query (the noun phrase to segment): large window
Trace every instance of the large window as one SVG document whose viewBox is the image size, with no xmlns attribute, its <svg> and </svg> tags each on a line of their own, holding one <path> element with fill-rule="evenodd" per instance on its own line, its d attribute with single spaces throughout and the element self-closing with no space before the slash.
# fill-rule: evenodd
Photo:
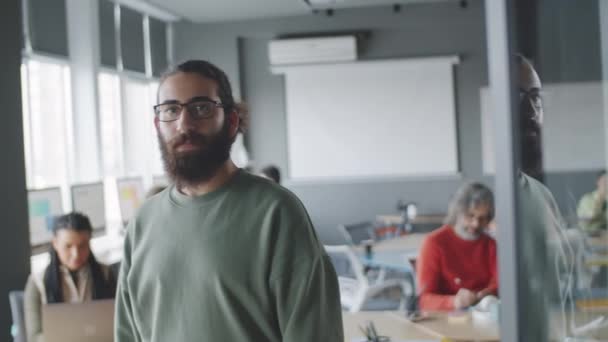
<svg viewBox="0 0 608 342">
<path fill-rule="evenodd" d="M 101 71 L 98 77 L 100 125 L 103 166 L 106 198 L 106 214 L 111 226 L 117 226 L 121 221 L 121 216 L 115 182 L 117 178 L 129 176 L 143 177 L 146 185 L 152 185 L 153 177 L 163 173 L 154 129 L 152 109 L 157 82 L 146 79 L 113 72 Z"/>
<path fill-rule="evenodd" d="M 123 102 L 124 106 L 123 121 L 125 124 L 125 132 L 124 136 L 125 146 L 125 170 L 128 175 L 147 175 L 152 170 L 153 160 L 153 152 L 156 148 L 153 120 L 152 108 L 153 102 L 150 96 L 150 86 L 149 82 L 125 77 L 123 80 L 124 97 Z"/>
<path fill-rule="evenodd" d="M 101 72 L 98 77 L 99 101 L 99 105 L 101 140 L 103 155 L 103 173 L 107 176 L 118 176 L 123 173 L 124 167 L 122 160 L 123 153 L 122 146 L 122 125 L 120 112 L 122 108 L 120 98 L 120 81 L 118 75 L 111 73 Z"/>
<path fill-rule="evenodd" d="M 61 186 L 67 194 L 67 187 L 70 182 L 70 172 L 73 168 L 72 156 L 74 152 L 68 147 L 73 145 L 71 140 L 72 134 L 71 121 L 72 123 L 70 88 L 70 68 L 65 62 L 49 60 L 26 59 L 22 66 L 22 83 L 24 127 L 27 179 L 27 188 L 41 188 L 55 186 Z"/>
<path fill-rule="evenodd" d="M 100 127 L 100 132 L 102 151 L 102 162 L 105 191 L 105 202 L 106 214 L 110 229 L 116 227 L 120 226 L 121 218 L 115 183 L 116 178 L 121 176 L 124 172 L 123 153 L 121 112 L 120 81 L 119 76 L 113 73 L 101 72 L 98 76 L 98 80 Z"/>
</svg>

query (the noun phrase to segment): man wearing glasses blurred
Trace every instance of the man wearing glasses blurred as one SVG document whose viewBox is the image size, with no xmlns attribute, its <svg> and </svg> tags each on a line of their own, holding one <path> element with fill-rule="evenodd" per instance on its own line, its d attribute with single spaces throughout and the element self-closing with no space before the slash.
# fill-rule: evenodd
<svg viewBox="0 0 608 342">
<path fill-rule="evenodd" d="M 224 72 L 206 61 L 187 61 L 165 75 L 160 82 L 154 120 L 165 170 L 175 184 L 148 200 L 130 223 L 125 244 L 125 255 L 120 274 L 116 305 L 115 341 L 120 342 L 143 341 L 248 341 L 252 342 L 307 341 L 343 341 L 339 288 L 335 272 L 316 235 L 305 208 L 291 192 L 267 180 L 240 170 L 230 159 L 230 149 L 238 131 L 243 129 L 234 102 L 229 82 Z"/>
<path fill-rule="evenodd" d="M 548 329 L 543 318 L 547 313 L 550 307 L 548 303 L 558 298 L 559 275 L 555 269 L 556 264 L 565 269 L 573 267 L 571 255 L 565 255 L 562 249 L 558 247 L 563 243 L 568 244 L 564 237 L 564 222 L 554 197 L 548 188 L 541 183 L 543 176 L 542 141 L 542 129 L 544 114 L 540 93 L 542 88 L 541 81 L 531 62 L 520 54 L 516 58 L 519 67 L 520 121 L 521 170 L 518 181 L 520 194 L 518 203 L 521 219 L 518 223 L 518 227 L 525 238 L 521 240 L 523 243 L 521 260 L 525 260 L 522 266 L 529 293 L 525 293 L 527 299 L 526 306 L 527 319 L 535 328 L 534 336 L 526 336 L 531 341 L 548 341 Z"/>
<path fill-rule="evenodd" d="M 521 171 L 519 179 L 522 203 L 520 205 L 524 219 L 529 220 L 535 218 L 537 225 L 545 228 L 547 234 L 555 234 L 555 230 L 564 228 L 562 217 L 556 202 L 551 192 L 541 183 L 543 176 L 542 128 L 544 117 L 544 111 L 540 94 L 542 87 L 541 81 L 531 62 L 520 54 L 515 57 L 519 66 L 520 117 L 521 161 Z"/>
</svg>

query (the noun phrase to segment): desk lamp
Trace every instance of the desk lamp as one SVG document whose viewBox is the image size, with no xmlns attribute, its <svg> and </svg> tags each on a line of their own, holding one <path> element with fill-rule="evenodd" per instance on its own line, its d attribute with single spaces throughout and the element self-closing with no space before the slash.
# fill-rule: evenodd
<svg viewBox="0 0 608 342">
<path fill-rule="evenodd" d="M 397 208 L 400 212 L 402 221 L 400 227 L 401 232 L 405 232 L 408 233 L 412 232 L 413 228 L 412 222 L 416 218 L 418 210 L 417 209 L 417 204 L 413 202 L 406 202 L 399 200 L 397 204 Z"/>
</svg>

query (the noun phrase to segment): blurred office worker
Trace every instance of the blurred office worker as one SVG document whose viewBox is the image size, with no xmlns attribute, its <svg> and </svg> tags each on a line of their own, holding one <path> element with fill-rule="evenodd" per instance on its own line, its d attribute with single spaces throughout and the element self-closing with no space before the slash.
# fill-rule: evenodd
<svg viewBox="0 0 608 342">
<path fill-rule="evenodd" d="M 115 280 L 110 268 L 97 262 L 90 249 L 90 241 L 92 233 L 92 228 L 89 218 L 81 213 L 74 212 L 55 218 L 53 225 L 53 234 L 52 247 L 50 251 L 50 263 L 44 271 L 38 274 L 31 274 L 27 282 L 24 298 L 24 310 L 28 340 L 32 342 L 39 342 L 44 341 L 42 327 L 42 306 L 46 304 L 59 303 L 78 303 L 98 299 L 105 299 L 114 298 L 116 285 Z"/>
<path fill-rule="evenodd" d="M 579 202 L 577 212 L 580 227 L 587 232 L 592 234 L 607 230 L 608 225 L 607 216 L 607 189 L 608 185 L 606 175 L 606 171 L 604 170 L 598 173 L 596 180 L 596 190 L 584 195 Z"/>
<path fill-rule="evenodd" d="M 490 189 L 479 183 L 470 183 L 463 186 L 458 190 L 450 205 L 445 225 L 429 234 L 421 248 L 418 264 L 418 287 L 420 291 L 420 308 L 424 310 L 447 310 L 462 309 L 473 305 L 486 296 L 491 295 L 497 295 L 498 286 L 496 250 L 496 242 L 484 232 L 494 216 L 494 198 Z"/>
<path fill-rule="evenodd" d="M 129 224 L 117 294 L 115 342 L 148 341 L 222 341 L 279 342 L 343 341 L 340 297 L 336 274 L 316 235 L 305 208 L 292 193 L 270 181 L 241 170 L 230 159 L 230 150 L 236 135 L 242 129 L 229 82 L 224 72 L 206 61 L 194 60 L 179 65 L 160 80 L 154 119 L 165 169 L 174 184 L 147 201 Z"/>
</svg>

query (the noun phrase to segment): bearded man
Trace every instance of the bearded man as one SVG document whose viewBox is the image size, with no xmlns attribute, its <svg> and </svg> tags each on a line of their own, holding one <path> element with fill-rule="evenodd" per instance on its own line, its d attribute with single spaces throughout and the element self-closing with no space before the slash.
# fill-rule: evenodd
<svg viewBox="0 0 608 342">
<path fill-rule="evenodd" d="M 464 309 L 475 304 L 486 296 L 498 294 L 498 281 L 496 247 L 496 242 L 485 232 L 488 225 L 493 219 L 495 211 L 493 193 L 488 187 L 479 183 L 470 183 L 464 185 L 458 190 L 450 204 L 445 225 L 429 234 L 423 242 L 418 260 L 417 275 L 418 286 L 420 293 L 419 305 L 422 310 L 432 311 L 443 310 L 448 311 Z"/>
<path fill-rule="evenodd" d="M 116 301 L 115 342 L 153 341 L 233 341 L 254 342 L 343 341 L 340 298 L 337 277 L 330 260 L 318 240 L 306 210 L 294 194 L 273 182 L 241 170 L 230 160 L 230 148 L 241 125 L 228 79 L 223 71 L 207 61 L 194 60 L 185 62 L 164 75 L 160 82 L 154 120 L 165 169 L 174 184 L 148 200 L 129 224 Z"/>
</svg>

